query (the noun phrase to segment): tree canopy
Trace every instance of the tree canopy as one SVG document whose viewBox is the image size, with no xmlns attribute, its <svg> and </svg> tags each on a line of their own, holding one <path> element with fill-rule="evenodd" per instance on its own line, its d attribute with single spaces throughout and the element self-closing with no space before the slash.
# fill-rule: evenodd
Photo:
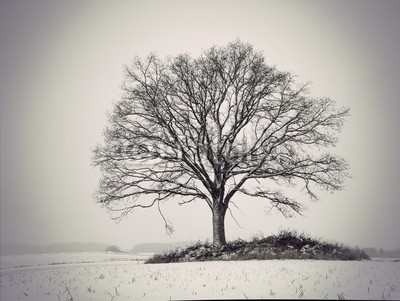
<svg viewBox="0 0 400 301">
<path fill-rule="evenodd" d="M 222 47 L 211 47 L 196 58 L 184 53 L 163 60 L 153 53 L 144 59 L 136 57 L 131 64 L 125 67 L 125 80 L 122 87 L 123 95 L 109 115 L 109 122 L 104 134 L 104 143 L 95 147 L 93 162 L 101 168 L 102 177 L 96 199 L 117 215 L 113 218 L 121 218 L 136 208 L 146 208 L 157 205 L 168 231 L 173 230 L 161 210 L 160 203 L 173 198 L 183 205 L 197 199 L 209 205 L 213 215 L 214 243 L 225 244 L 224 215 L 236 194 L 265 199 L 287 216 L 294 212 L 300 213 L 303 208 L 300 201 L 287 197 L 283 191 L 276 188 L 276 184 L 296 185 L 306 191 L 311 198 L 317 198 L 314 187 L 330 191 L 340 190 L 347 175 L 348 165 L 344 159 L 328 152 L 338 141 L 337 137 L 348 114 L 348 108 L 338 108 L 332 99 L 325 97 L 320 98 L 310 96 L 307 84 L 299 84 L 291 73 L 280 71 L 266 63 L 262 53 L 254 50 L 251 45 L 236 41 Z"/>
</svg>

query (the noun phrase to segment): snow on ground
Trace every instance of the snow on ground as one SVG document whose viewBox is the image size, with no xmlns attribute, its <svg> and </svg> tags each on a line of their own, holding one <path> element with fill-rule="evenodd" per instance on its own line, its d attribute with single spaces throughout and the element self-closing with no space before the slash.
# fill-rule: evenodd
<svg viewBox="0 0 400 301">
<path fill-rule="evenodd" d="M 147 300 L 241 298 L 275 298 L 380 299 L 400 299 L 400 262 L 386 261 L 324 261 L 302 260 L 238 261 L 193 262 L 189 263 L 157 264 L 148 265 L 137 259 L 144 258 L 129 254 L 87 253 L 69 254 L 69 259 L 65 253 L 56 255 L 52 260 L 48 258 L 45 264 L 32 255 L 26 255 L 25 262 L 31 256 L 37 264 L 12 265 L 9 258 L 1 257 L 2 267 L 0 271 L 0 300 L 5 300 Z"/>
<path fill-rule="evenodd" d="M 10 255 L 0 256 L 0 265 L 1 269 L 8 268 L 39 266 L 53 265 L 77 263 L 90 263 L 116 261 L 131 261 L 144 260 L 152 254 L 141 254 L 123 253 L 101 252 L 66 252 L 64 253 L 51 253 L 37 254 L 15 255 Z"/>
</svg>

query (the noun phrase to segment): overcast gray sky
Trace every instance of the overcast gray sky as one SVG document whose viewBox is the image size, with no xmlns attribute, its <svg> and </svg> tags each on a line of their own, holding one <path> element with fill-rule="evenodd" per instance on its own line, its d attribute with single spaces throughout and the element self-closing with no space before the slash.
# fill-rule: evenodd
<svg viewBox="0 0 400 301">
<path fill-rule="evenodd" d="M 319 202 L 306 202 L 308 209 L 303 216 L 287 220 L 276 212 L 268 215 L 264 211 L 267 204 L 243 198 L 236 202 L 241 211 L 233 210 L 241 228 L 228 216 L 226 230 L 228 239 L 250 237 L 261 232 L 267 235 L 281 228 L 292 228 L 319 237 L 352 245 L 400 248 L 400 135 L 399 106 L 400 68 L 400 1 L 132 1 L 9 1 L 1 1 L 0 13 L 1 181 L 1 243 L 34 243 L 45 244 L 54 242 L 89 241 L 115 243 L 127 249 L 140 242 L 192 240 L 212 238 L 211 214 L 207 206 L 200 202 L 179 208 L 175 202 L 165 207 L 165 212 L 176 228 L 174 237 L 166 237 L 157 209 L 138 210 L 117 225 L 109 219 L 107 211 L 94 202 L 92 197 L 99 179 L 99 172 L 91 166 L 91 149 L 102 140 L 102 132 L 106 124 L 106 113 L 121 93 L 122 67 L 136 55 L 144 56 L 154 50 L 161 56 L 187 52 L 194 56 L 214 45 L 223 45 L 238 38 L 264 52 L 267 62 L 299 76 L 299 80 L 312 82 L 312 95 L 332 97 L 341 106 L 351 107 L 351 113 L 335 152 L 348 159 L 354 178 L 347 181 L 346 190 L 332 194 L 321 194 Z"/>
</svg>

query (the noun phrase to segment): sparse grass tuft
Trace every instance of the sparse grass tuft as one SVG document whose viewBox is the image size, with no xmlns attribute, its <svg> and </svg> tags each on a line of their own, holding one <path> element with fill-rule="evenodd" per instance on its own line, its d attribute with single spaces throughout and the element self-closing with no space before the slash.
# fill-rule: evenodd
<svg viewBox="0 0 400 301">
<path fill-rule="evenodd" d="M 363 251 L 356 248 L 345 247 L 336 243 L 325 242 L 311 237 L 305 234 L 298 234 L 296 231 L 284 230 L 275 235 L 264 237 L 258 236 L 249 241 L 245 241 L 240 239 L 230 242 L 221 247 L 217 247 L 208 242 L 203 243 L 199 241 L 193 245 L 183 249 L 180 248 L 173 251 L 156 254 L 147 260 L 146 263 L 164 263 L 194 261 L 231 260 L 259 260 L 282 259 L 304 259 L 327 260 L 369 260 L 369 256 Z"/>
</svg>

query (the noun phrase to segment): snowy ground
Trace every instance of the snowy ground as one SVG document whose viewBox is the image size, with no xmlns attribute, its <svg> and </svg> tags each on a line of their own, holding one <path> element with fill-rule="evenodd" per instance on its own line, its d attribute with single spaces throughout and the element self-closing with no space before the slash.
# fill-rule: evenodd
<svg viewBox="0 0 400 301">
<path fill-rule="evenodd" d="M 3 271 L 6 268 L 12 268 L 39 267 L 44 267 L 50 265 L 56 265 L 78 263 L 86 264 L 91 263 L 112 262 L 144 260 L 150 256 L 149 254 L 145 254 L 141 255 L 126 253 L 96 252 L 68 252 L 64 253 L 31 254 L 23 255 L 12 255 L 0 256 L 0 267 Z"/>
<path fill-rule="evenodd" d="M 142 261 L 144 257 L 130 254 L 95 253 L 61 253 L 57 254 L 1 256 L 0 285 L 0 297 L 1 301 L 12 300 L 146 300 L 239 298 L 291 298 L 362 299 L 400 299 L 400 263 L 392 260 L 352 261 L 274 260 L 269 261 L 205 262 L 145 265 Z"/>
</svg>

